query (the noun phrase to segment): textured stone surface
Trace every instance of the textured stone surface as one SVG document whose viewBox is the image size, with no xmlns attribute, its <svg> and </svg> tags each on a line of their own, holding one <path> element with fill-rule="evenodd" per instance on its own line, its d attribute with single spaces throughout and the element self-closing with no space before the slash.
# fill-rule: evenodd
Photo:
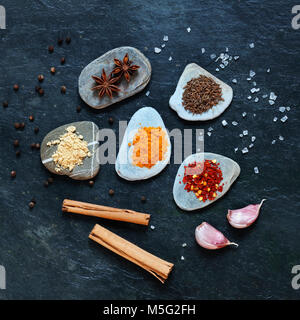
<svg viewBox="0 0 300 320">
<path fill-rule="evenodd" d="M 140 51 L 135 48 L 130 47 L 120 47 L 109 51 L 87 65 L 82 71 L 79 77 L 78 85 L 81 98 L 90 106 L 96 109 L 102 109 L 127 98 L 143 90 L 150 80 L 151 74 L 151 65 L 148 59 Z M 114 59 L 116 58 L 122 61 L 127 52 L 131 62 L 141 67 L 138 70 L 134 72 L 129 83 L 124 78 L 119 85 L 120 92 L 114 93 L 111 99 L 107 96 L 105 96 L 100 99 L 98 93 L 100 92 L 90 90 L 97 85 L 92 78 L 93 74 L 101 78 L 102 70 L 103 68 L 108 76 L 115 66 Z"/>
<path fill-rule="evenodd" d="M 193 121 L 205 121 L 213 119 L 221 115 L 231 103 L 233 96 L 233 91 L 231 87 L 195 63 L 191 63 L 186 66 L 179 80 L 174 94 L 170 97 L 169 104 L 172 109 L 176 111 L 179 116 L 183 119 Z M 198 78 L 201 74 L 207 77 L 212 78 L 215 82 L 219 84 L 222 91 L 222 98 L 225 99 L 205 112 L 200 114 L 194 114 L 191 112 L 186 110 L 182 104 L 182 97 L 184 90 L 184 88 L 188 82 L 194 78 Z"/>
<path fill-rule="evenodd" d="M 173 196 L 176 203 L 180 208 L 187 211 L 191 211 L 204 208 L 218 200 L 225 195 L 235 181 L 238 177 L 240 173 L 240 168 L 238 164 L 230 158 L 220 155 L 212 153 L 196 153 L 198 154 L 193 154 L 186 158 L 179 168 L 174 182 L 173 191 Z M 217 192 L 217 196 L 213 201 L 200 202 L 193 192 L 188 192 L 184 189 L 185 185 L 182 181 L 185 173 L 185 166 L 189 166 L 187 165 L 194 162 L 202 162 L 205 160 L 214 160 L 215 158 L 220 165 L 219 166 L 222 171 L 223 177 L 221 184 L 224 184 L 223 191 L 221 192 Z"/>
<path fill-rule="evenodd" d="M 0 167 L 0 264 L 5 266 L 7 271 L 7 290 L 0 290 L 0 299 L 24 298 L 45 299 L 181 299 L 299 299 L 299 291 L 291 288 L 292 266 L 300 264 L 299 219 L 300 205 L 299 182 L 299 127 L 300 31 L 291 29 L 291 9 L 295 1 L 230 0 L 210 1 L 190 0 L 170 3 L 154 0 L 149 3 L 143 0 L 121 1 L 41 0 L 37 1 L 1 0 L 7 11 L 7 30 L 1 30 L 0 93 Z M 43 137 L 54 128 L 67 123 L 86 120 L 93 121 L 101 128 L 108 126 L 108 118 L 113 117 L 115 121 L 111 128 L 118 133 L 118 120 L 128 120 L 142 105 L 153 105 L 160 112 L 167 128 L 214 129 L 210 138 L 205 133 L 205 151 L 224 155 L 238 162 L 241 168 L 241 174 L 231 189 L 222 199 L 201 210 L 191 213 L 180 210 L 173 201 L 172 188 L 179 165 L 169 165 L 158 175 L 149 180 L 130 183 L 118 177 L 114 165 L 103 165 L 92 189 L 86 181 L 75 181 L 63 176 L 55 176 L 54 183 L 47 188 L 43 188 L 43 182 L 50 174 L 41 163 L 39 151 L 30 149 L 31 142 L 41 142 Z M 145 91 L 99 112 L 84 104 L 78 94 L 78 77 L 84 66 L 105 52 L 122 45 L 131 45 L 141 50 L 150 59 L 153 70 L 150 82 Z M 68 198 L 151 213 L 151 223 L 155 229 L 111 221 L 101 221 L 102 225 L 160 257 L 175 263 L 175 267 L 164 286 L 145 271 L 88 240 L 88 235 L 98 219 L 61 213 L 61 205 L 64 198 Z M 183 121 L 167 105 L 185 65 L 193 60 L 213 74 L 217 65 L 211 61 L 209 54 L 224 52 L 226 46 L 230 54 L 240 55 L 240 59 L 221 72 L 219 77 L 228 84 L 235 77 L 239 82 L 233 86 L 234 96 L 231 106 L 220 117 L 208 122 L 196 123 Z M 226 248 L 217 252 L 208 252 L 198 246 L 194 239 L 194 229 L 203 221 L 207 221 L 222 232 L 232 241 L 239 243 L 237 250 Z M 239 208 L 252 203 L 257 203 L 263 198 L 267 199 L 256 222 L 247 230 L 235 230 L 226 221 L 227 208 Z M 255 77 L 262 94 L 273 91 L 279 96 L 272 107 L 262 98 L 258 104 L 246 99 L 252 85 L 246 79 L 251 69 L 258 73 Z M 273 123 L 273 117 L 281 115 L 277 108 L 282 105 L 292 106 L 287 123 Z M 33 91 L 40 73 L 45 75 L 44 83 L 45 95 L 41 98 Z M 170 38 L 160 55 L 154 53 L 154 46 L 160 46 L 164 33 Z M 255 146 L 245 155 L 239 151 L 248 144 L 252 134 L 256 136 Z M 73 38 L 70 44 L 56 45 L 57 37 L 69 35 Z M 20 139 L 21 158 L 15 158 L 14 139 Z M 27 127 L 22 131 L 16 131 L 13 126 L 14 121 L 24 121 Z M 38 202 L 33 210 L 27 209 L 32 197 Z M 240 139 L 239 135 L 243 129 L 249 129 L 249 136 Z M 21 89 L 16 94 L 11 88 L 17 81 Z M 55 45 L 55 52 L 49 55 L 47 48 L 51 44 Z M 53 77 L 49 72 L 50 66 L 56 66 L 57 72 Z M 66 95 L 60 94 L 60 85 L 67 85 Z M 17 173 L 16 179 L 11 180 L 10 173 L 14 168 Z M 230 124 L 225 129 L 220 123 L 224 118 Z M 2 108 L 2 100 L 8 100 L 10 106 Z M 65 66 L 60 65 L 61 55 L 66 57 Z M 36 117 L 33 123 L 27 120 L 31 113 Z M 110 198 L 108 191 L 112 187 L 116 195 Z M 259 166 L 260 173 L 256 175 L 253 171 L 254 166 Z M 147 197 L 147 203 L 139 202 L 142 195 Z M 82 104 L 82 111 L 78 114 L 75 107 Z M 231 121 L 239 121 L 237 128 L 231 125 Z M 33 128 L 40 127 L 39 133 L 34 135 Z M 250 42 L 255 42 L 255 48 L 249 49 Z M 285 136 L 284 142 L 277 139 L 279 135 Z M 200 53 L 203 46 L 206 50 L 205 54 Z M 143 93 L 150 91 L 149 98 Z M 189 25 L 192 32 L 185 31 Z"/>
<path fill-rule="evenodd" d="M 98 159 L 97 155 L 97 151 L 99 144 L 97 140 L 99 128 L 95 123 L 88 121 L 82 121 L 80 122 L 76 122 L 64 125 L 57 128 L 48 133 L 43 140 L 40 151 L 41 157 L 41 161 L 50 172 L 61 175 L 66 175 L 75 180 L 85 180 L 90 179 L 96 176 L 100 168 Z M 48 147 L 47 144 L 50 141 L 58 139 L 62 135 L 66 133 L 66 129 L 70 126 L 76 126 L 76 134 L 82 135 L 84 140 L 88 143 L 88 147 L 92 155 L 91 157 L 87 157 L 83 160 L 83 164 L 74 168 L 71 172 L 67 169 L 63 169 L 59 172 L 55 171 L 56 166 L 54 162 L 51 157 L 56 150 L 58 145 L 55 145 Z"/>
<path fill-rule="evenodd" d="M 143 107 L 136 112 L 132 117 L 127 127 L 118 155 L 115 166 L 116 171 L 120 177 L 131 181 L 148 179 L 158 174 L 165 168 L 168 163 L 170 159 L 171 153 L 171 143 L 168 135 L 163 121 L 160 115 L 154 108 L 150 107 Z M 161 127 L 166 133 L 166 138 L 168 141 L 168 147 L 164 159 L 156 164 L 150 169 L 146 168 L 141 168 L 133 165 L 132 160 L 133 144 L 128 148 L 128 143 L 134 141 L 132 140 L 140 127 Z"/>
</svg>

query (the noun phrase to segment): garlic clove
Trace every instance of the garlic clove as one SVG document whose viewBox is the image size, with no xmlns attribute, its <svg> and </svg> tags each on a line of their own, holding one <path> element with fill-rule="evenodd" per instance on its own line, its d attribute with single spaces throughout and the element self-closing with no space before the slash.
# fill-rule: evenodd
<svg viewBox="0 0 300 320">
<path fill-rule="evenodd" d="M 195 233 L 195 238 L 198 244 L 202 247 L 211 250 L 219 249 L 229 245 L 233 245 L 238 246 L 238 244 L 229 241 L 222 233 L 206 222 L 203 222 L 196 228 Z"/>
<path fill-rule="evenodd" d="M 249 227 L 257 218 L 259 214 L 261 206 L 266 199 L 263 199 L 260 204 L 250 205 L 247 206 L 243 208 L 234 210 L 228 210 L 227 218 L 231 226 L 232 226 L 239 229 Z"/>
</svg>

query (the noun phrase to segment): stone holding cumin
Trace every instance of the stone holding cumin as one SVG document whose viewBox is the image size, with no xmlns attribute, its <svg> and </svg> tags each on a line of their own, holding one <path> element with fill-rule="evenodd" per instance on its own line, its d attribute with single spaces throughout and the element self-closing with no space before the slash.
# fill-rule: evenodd
<svg viewBox="0 0 300 320">
<path fill-rule="evenodd" d="M 75 180 L 86 180 L 91 179 L 96 176 L 99 171 L 100 167 L 97 155 L 97 150 L 99 146 L 97 139 L 98 127 L 95 123 L 87 121 L 81 121 L 68 124 L 59 127 L 47 134 L 42 143 L 40 153 L 42 162 L 44 165 L 50 172 L 61 175 L 66 175 Z M 77 146 L 76 154 L 72 155 L 67 153 L 70 152 L 68 145 L 72 146 L 74 142 Z M 60 138 L 64 139 L 64 143 L 61 144 L 62 140 Z M 67 158 L 72 160 L 65 161 Z"/>
<path fill-rule="evenodd" d="M 219 199 L 224 196 L 234 182 L 240 174 L 240 168 L 238 164 L 231 159 L 218 154 L 210 153 L 197 153 L 189 156 L 184 160 L 179 169 L 177 173 L 173 187 L 173 195 L 175 202 L 182 210 L 191 211 L 203 208 L 211 204 Z M 193 192 L 189 192 L 185 189 L 186 185 L 183 181 L 185 176 L 186 168 L 190 164 L 196 162 L 198 164 L 206 160 L 215 160 L 222 173 L 222 179 L 220 180 L 220 184 L 215 192 L 215 195 L 212 194 L 208 196 L 205 202 L 201 199 Z M 196 174 L 195 172 L 191 171 L 190 174 Z M 198 174 L 200 176 L 201 169 Z M 218 188 L 221 186 L 223 188 Z"/>
<path fill-rule="evenodd" d="M 149 61 L 145 56 L 145 55 L 135 48 L 126 46 L 127 47 L 120 47 L 109 51 L 87 65 L 82 71 L 78 81 L 79 93 L 84 102 L 88 104 L 91 107 L 97 109 L 101 109 L 125 99 L 143 90 L 150 80 L 151 74 L 151 65 Z M 97 76 L 101 77 L 102 70 L 104 69 L 108 76 L 115 67 L 114 58 L 122 60 L 127 53 L 133 64 L 141 67 L 132 75 L 130 82 L 122 81 L 118 84 L 119 92 L 115 93 L 112 97 L 104 96 L 100 99 L 97 91 L 92 91 L 91 88 L 95 87 L 95 82 L 91 76 Z"/>
<path fill-rule="evenodd" d="M 170 98 L 169 103 L 170 107 L 177 112 L 178 116 L 183 119 L 193 121 L 204 121 L 216 118 L 222 114 L 230 104 L 232 100 L 233 96 L 233 91 L 231 87 L 223 82 L 195 63 L 191 63 L 186 66 L 178 82 L 176 89 L 174 93 Z M 214 99 L 215 105 L 210 108 L 203 108 L 201 113 L 194 113 L 189 110 L 185 108 L 184 104 L 183 99 L 184 92 L 187 85 L 192 79 L 196 79 L 200 77 L 200 76 L 204 76 L 213 80 L 217 84 L 219 85 L 222 92 L 222 100 L 216 101 L 219 99 Z M 208 103 L 206 102 L 206 107 L 207 107 Z M 208 99 L 209 101 L 213 99 Z"/>
</svg>

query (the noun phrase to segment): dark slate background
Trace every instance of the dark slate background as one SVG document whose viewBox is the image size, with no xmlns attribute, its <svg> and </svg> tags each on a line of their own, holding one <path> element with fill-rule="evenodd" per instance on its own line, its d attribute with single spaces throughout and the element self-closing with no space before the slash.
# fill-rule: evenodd
<svg viewBox="0 0 300 320">
<path fill-rule="evenodd" d="M 300 263 L 299 218 L 299 85 L 300 67 L 299 62 L 300 32 L 291 28 L 291 11 L 294 1 L 196 1 L 99 1 L 1 0 L 7 11 L 7 30 L 1 30 L 0 101 L 9 100 L 9 108 L 0 108 L 1 139 L 0 212 L 0 264 L 5 266 L 7 274 L 7 290 L 0 290 L 0 298 L 7 299 L 277 299 L 299 299 L 300 292 L 291 288 L 292 266 Z M 128 120 L 143 105 L 156 107 L 168 128 L 214 128 L 212 136 L 205 139 L 205 150 L 230 157 L 241 165 L 241 175 L 228 194 L 215 204 L 197 212 L 187 213 L 177 208 L 172 197 L 172 188 L 178 165 L 170 165 L 159 175 L 147 181 L 130 183 L 117 177 L 113 165 L 103 165 L 92 189 L 88 184 L 57 176 L 49 189 L 42 184 L 50 175 L 40 162 L 39 152 L 30 150 L 31 142 L 40 142 L 49 131 L 63 124 L 83 120 L 94 121 L 100 128 L 109 126 L 108 117 L 114 117 L 115 121 L 112 127 L 118 133 L 118 120 Z M 147 88 L 138 95 L 101 111 L 95 111 L 82 102 L 77 93 L 77 79 L 84 66 L 110 49 L 126 45 L 135 46 L 150 59 L 153 69 L 152 78 Z M 234 90 L 233 102 L 224 114 L 210 122 L 190 123 L 182 120 L 168 107 L 168 101 L 186 64 L 196 62 L 231 85 Z M 95 223 L 99 223 L 145 249 L 176 264 L 167 282 L 163 285 L 148 273 L 89 240 L 88 235 Z M 61 205 L 64 198 L 133 209 L 151 213 L 154 230 L 140 226 L 61 213 Z M 223 232 L 228 238 L 240 244 L 239 249 L 227 248 L 215 252 L 205 251 L 194 242 L 194 228 L 203 221 L 207 221 Z M 258 201 L 267 198 L 257 224 L 245 230 L 235 230 L 226 222 L 227 208 L 239 208 Z M 225 47 L 229 47 L 229 54 L 241 56 L 239 60 L 217 73 L 217 64 L 209 58 L 209 54 L 225 52 Z M 254 80 L 261 89 L 258 103 L 246 99 L 252 86 L 246 79 L 251 68 L 257 73 Z M 291 106 L 287 123 L 273 122 L 273 116 L 282 117 L 278 106 Z M 40 73 L 45 75 L 44 87 L 45 95 L 41 98 L 33 91 Z M 272 107 L 260 95 L 273 91 L 279 96 Z M 58 48 L 56 42 L 58 37 L 71 35 L 72 43 Z M 255 147 L 244 155 L 239 151 L 249 144 L 251 135 L 256 135 Z M 154 47 L 162 44 L 163 35 L 169 35 L 169 40 L 160 54 L 154 54 Z M 20 139 L 21 158 L 16 159 L 13 139 Z M 27 123 L 24 131 L 15 131 L 13 124 L 18 121 Z M 29 210 L 28 203 L 33 197 L 38 202 L 33 210 Z M 60 85 L 67 85 L 67 95 L 60 95 Z M 249 136 L 240 139 L 239 132 L 249 129 Z M 47 47 L 51 44 L 55 44 L 55 53 L 48 54 Z M 48 72 L 52 65 L 58 69 L 54 77 Z M 10 179 L 10 170 L 17 170 L 17 179 Z M 60 56 L 66 56 L 66 65 L 60 66 Z M 143 194 L 149 199 L 144 205 L 139 201 Z M 222 119 L 228 120 L 229 126 L 224 129 L 221 124 Z M 116 191 L 112 199 L 107 193 L 111 187 Z M 21 86 L 16 94 L 12 88 L 16 82 Z M 36 116 L 33 124 L 27 120 L 30 114 Z M 259 166 L 260 173 L 256 176 L 252 169 Z M 39 125 L 40 131 L 36 136 L 32 130 Z M 231 125 L 233 120 L 240 122 L 238 128 Z M 230 82 L 234 77 L 239 81 L 236 86 Z M 82 112 L 76 113 L 77 104 L 82 106 Z M 244 120 L 241 115 L 244 110 L 248 114 Z M 251 42 L 255 43 L 255 49 L 248 48 Z M 284 141 L 277 140 L 279 135 L 285 137 Z M 205 54 L 200 54 L 203 46 L 206 50 Z M 149 97 L 145 96 L 147 89 L 151 92 Z M 234 154 L 235 146 L 241 148 Z M 188 247 L 181 248 L 185 241 Z M 179 260 L 182 254 L 186 261 Z"/>
</svg>

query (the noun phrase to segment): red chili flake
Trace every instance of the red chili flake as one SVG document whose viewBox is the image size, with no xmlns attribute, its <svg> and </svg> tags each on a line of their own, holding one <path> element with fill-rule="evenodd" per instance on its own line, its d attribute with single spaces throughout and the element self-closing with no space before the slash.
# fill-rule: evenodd
<svg viewBox="0 0 300 320">
<path fill-rule="evenodd" d="M 220 163 L 215 160 L 206 160 L 203 162 L 194 162 L 185 167 L 185 175 L 182 181 L 185 185 L 184 189 L 188 192 L 192 191 L 200 201 L 212 200 L 216 198 L 218 192 L 222 192 L 224 184 L 220 185 L 220 184 L 223 179 L 221 168 L 219 167 Z"/>
</svg>

